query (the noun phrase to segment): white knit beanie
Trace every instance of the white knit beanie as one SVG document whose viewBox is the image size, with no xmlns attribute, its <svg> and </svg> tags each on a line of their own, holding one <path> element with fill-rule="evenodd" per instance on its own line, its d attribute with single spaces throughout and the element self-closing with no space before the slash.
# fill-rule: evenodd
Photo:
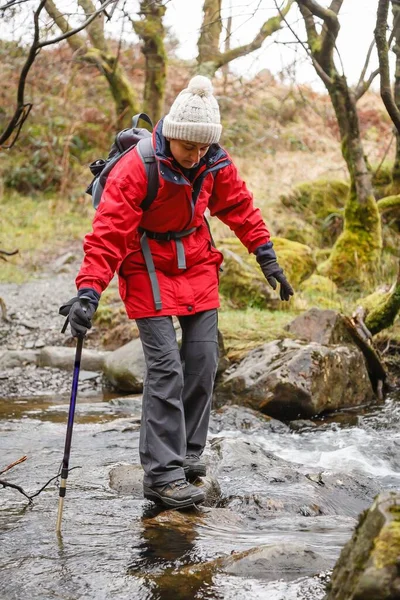
<svg viewBox="0 0 400 600">
<path fill-rule="evenodd" d="M 220 114 L 217 101 L 213 95 L 213 88 L 211 82 L 207 77 L 201 76 L 195 76 L 190 81 L 187 88 L 182 90 L 174 101 L 168 114 L 164 117 L 162 131 L 163 135 L 170 139 L 176 139 L 207 144 L 217 143 L 221 137 L 222 128 L 220 121 Z"/>
</svg>

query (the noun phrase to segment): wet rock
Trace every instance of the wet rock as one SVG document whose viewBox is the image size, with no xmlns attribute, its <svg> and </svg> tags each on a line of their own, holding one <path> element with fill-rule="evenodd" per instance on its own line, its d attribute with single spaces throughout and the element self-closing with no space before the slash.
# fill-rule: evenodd
<svg viewBox="0 0 400 600">
<path fill-rule="evenodd" d="M 370 335 L 363 322 L 356 313 L 351 319 L 333 310 L 323 310 L 312 308 L 295 319 L 287 325 L 288 331 L 304 341 L 315 342 L 325 345 L 345 344 L 351 346 L 356 345 L 363 353 L 368 373 L 374 390 L 380 399 L 384 396 L 381 392 L 387 378 L 387 373 L 378 352 L 374 349 L 370 339 Z"/>
<path fill-rule="evenodd" d="M 318 426 L 313 421 L 304 419 L 298 419 L 296 420 L 291 420 L 289 424 L 289 428 L 294 431 L 303 431 L 311 428 L 315 428 Z"/>
<path fill-rule="evenodd" d="M 135 498 L 143 498 L 143 468 L 139 465 L 118 465 L 113 467 L 112 467 L 109 473 L 109 482 L 110 488 L 123 495 L 131 495 Z"/>
<path fill-rule="evenodd" d="M 375 397 L 361 351 L 356 346 L 326 346 L 316 343 L 308 343 L 286 339 L 273 341 L 253 350 L 237 365 L 228 370 L 215 391 L 217 403 L 232 402 L 246 405 L 282 420 L 291 420 L 303 417 L 308 418 L 323 412 L 361 405 L 371 402 Z"/>
<path fill-rule="evenodd" d="M 221 498 L 221 489 L 218 480 L 214 477 L 208 476 L 200 478 L 195 482 L 196 485 L 200 485 L 205 494 L 205 500 L 202 506 L 209 507 L 214 507 L 220 502 Z"/>
<path fill-rule="evenodd" d="M 135 339 L 118 349 L 110 353 L 106 359 L 103 370 L 106 379 L 117 391 L 135 393 L 140 393 L 143 389 L 143 382 L 145 370 L 145 362 L 140 339 Z"/>
<path fill-rule="evenodd" d="M 172 529 L 181 533 L 191 534 L 194 538 L 197 534 L 194 527 L 201 525 L 211 529 L 236 529 L 243 526 L 243 518 L 228 509 L 222 508 L 204 508 L 204 503 L 195 508 L 189 508 L 183 511 L 171 510 L 167 510 L 161 506 L 154 505 L 147 509 L 144 516 L 143 522 L 147 530 L 154 528 Z"/>
<path fill-rule="evenodd" d="M 332 574 L 330 589 L 325 600 L 394 600 L 400 598 L 400 492 L 387 492 L 378 496 L 369 510 L 362 514 L 352 538 L 343 549 Z"/>
<path fill-rule="evenodd" d="M 74 366 L 75 356 L 75 348 L 63 347 L 51 347 L 47 346 L 41 350 L 38 359 L 38 365 L 43 367 L 45 366 L 53 368 L 72 370 Z M 81 362 L 81 368 L 90 371 L 102 371 L 106 358 L 109 353 L 104 351 L 99 351 L 83 348 Z"/>
<path fill-rule="evenodd" d="M 304 468 L 284 460 L 271 453 L 264 450 L 260 444 L 239 439 L 215 438 L 207 449 L 205 455 L 208 467 L 209 476 L 218 480 L 221 488 L 222 500 L 219 506 L 227 506 L 251 519 L 262 519 L 276 515 L 337 515 L 355 517 L 366 507 L 380 490 L 374 479 L 359 475 L 352 477 L 342 473 L 336 474 L 328 472 L 310 473 Z"/>
<path fill-rule="evenodd" d="M 340 344 L 352 344 L 353 341 L 347 329 L 342 315 L 334 310 L 321 310 L 317 308 L 312 308 L 298 316 L 286 326 L 286 329 L 300 339 L 309 342 L 314 342 L 325 345 Z"/>
<path fill-rule="evenodd" d="M 211 433 L 215 434 L 221 431 L 244 431 L 248 432 L 253 431 L 266 431 L 280 432 L 287 431 L 288 427 L 281 422 L 249 408 L 235 405 L 229 405 L 213 411 L 211 414 L 209 428 Z"/>
<path fill-rule="evenodd" d="M 285 544 L 262 546 L 246 551 L 234 554 L 227 558 L 222 560 L 220 566 L 225 573 L 235 575 L 273 581 L 271 580 L 283 579 L 287 580 L 299 578 L 299 576 L 314 575 L 330 567 L 330 561 L 304 545 L 285 543 Z"/>
</svg>

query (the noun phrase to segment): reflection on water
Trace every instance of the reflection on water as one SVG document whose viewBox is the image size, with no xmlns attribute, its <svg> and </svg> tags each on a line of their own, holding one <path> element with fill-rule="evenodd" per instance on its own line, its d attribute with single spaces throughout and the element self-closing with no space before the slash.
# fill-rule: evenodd
<svg viewBox="0 0 400 600">
<path fill-rule="evenodd" d="M 31 508 L 17 491 L 0 488 L 0 600 L 28 598 L 35 600 L 108 600 L 114 598 L 121 600 L 235 600 L 243 598 L 277 600 L 321 600 L 324 595 L 324 580 L 319 578 L 301 578 L 295 581 L 269 581 L 223 574 L 218 567 L 218 558 L 264 544 L 301 543 L 334 559 L 351 533 L 355 520 L 349 517 L 285 515 L 273 514 L 268 518 L 251 522 L 227 509 L 220 509 L 179 512 L 167 515 L 144 500 L 116 494 L 108 485 L 109 468 L 118 463 L 138 463 L 140 398 L 93 398 L 78 403 L 72 446 L 70 467 L 81 466 L 70 473 L 63 515 L 62 537 L 58 540 L 55 531 L 59 491 L 53 485 L 40 494 Z M 240 433 L 241 437 L 257 442 L 269 451 L 291 462 L 316 469 L 338 469 L 349 473 L 360 470 L 382 481 L 382 486 L 399 484 L 397 451 L 400 444 L 400 407 L 393 398 L 381 408 L 368 412 L 339 427 L 331 418 L 302 433 Z M 68 400 L 37 398 L 18 402 L 0 401 L 0 469 L 27 453 L 28 460 L 7 473 L 7 480 L 22 485 L 29 493 L 37 490 L 57 472 L 63 454 L 68 406 Z M 238 432 L 224 431 L 224 437 L 238 437 Z"/>
</svg>

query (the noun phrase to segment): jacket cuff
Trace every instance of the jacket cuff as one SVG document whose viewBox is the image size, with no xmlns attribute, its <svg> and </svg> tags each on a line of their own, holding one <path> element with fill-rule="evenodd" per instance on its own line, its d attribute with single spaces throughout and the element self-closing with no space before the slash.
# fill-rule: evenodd
<svg viewBox="0 0 400 600">
<path fill-rule="evenodd" d="M 83 288 L 79 289 L 78 294 L 78 298 L 84 296 L 93 304 L 94 304 L 97 309 L 97 307 L 99 303 L 101 295 L 97 291 L 92 288 L 88 287 L 90 288 Z"/>
<path fill-rule="evenodd" d="M 278 259 L 274 250 L 272 240 L 266 243 L 257 247 L 254 253 L 258 262 L 262 261 L 263 262 L 266 260 L 275 261 Z"/>
</svg>

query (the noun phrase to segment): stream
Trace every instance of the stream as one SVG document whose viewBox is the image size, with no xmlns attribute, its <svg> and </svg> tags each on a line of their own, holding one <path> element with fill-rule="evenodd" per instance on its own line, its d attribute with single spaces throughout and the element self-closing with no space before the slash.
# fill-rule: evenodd
<svg viewBox="0 0 400 600">
<path fill-rule="evenodd" d="M 196 565 L 264 544 L 300 543 L 321 553 L 331 568 L 354 528 L 357 516 L 343 510 L 339 515 L 292 515 L 273 513 L 267 518 L 242 525 L 239 520 L 219 518 L 213 509 L 201 508 L 185 522 L 185 513 L 178 513 L 175 520 L 160 521 L 160 509 L 143 499 L 121 494 L 109 487 L 109 471 L 118 464 L 137 464 L 140 415 L 140 398 L 122 398 L 110 395 L 78 397 L 70 463 L 71 471 L 68 478 L 61 537 L 55 534 L 58 499 L 58 489 L 53 482 L 35 498 L 32 506 L 16 489 L 0 488 L 0 599 L 5 600 L 89 599 L 182 600 L 200 599 L 215 600 L 253 599 L 284 600 L 321 600 L 324 596 L 328 570 L 315 576 L 283 577 L 275 580 L 270 572 L 258 576 L 234 575 L 211 568 L 196 575 Z M 380 489 L 399 488 L 400 394 L 391 394 L 383 405 L 364 410 L 342 412 L 304 425 L 298 431 L 282 430 L 273 431 L 224 429 L 210 434 L 210 439 L 226 438 L 244 439 L 298 468 L 306 468 L 316 472 L 344 473 L 350 476 L 360 474 L 378 483 Z M 58 470 L 63 454 L 69 397 L 0 399 L 0 469 L 27 454 L 28 459 L 0 477 L 19 485 L 31 493 L 41 488 Z"/>
</svg>

